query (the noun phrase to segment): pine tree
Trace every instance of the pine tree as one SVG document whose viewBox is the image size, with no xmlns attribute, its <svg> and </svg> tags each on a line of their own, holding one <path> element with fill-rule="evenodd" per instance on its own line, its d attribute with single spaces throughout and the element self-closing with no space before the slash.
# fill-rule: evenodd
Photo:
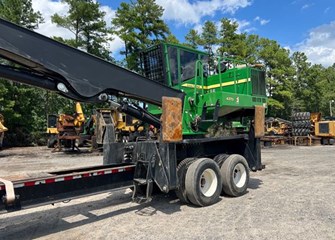
<svg viewBox="0 0 335 240">
<path fill-rule="evenodd" d="M 210 21 L 206 21 L 203 26 L 202 28 L 202 32 L 199 43 L 206 51 L 209 55 L 208 63 L 209 65 L 209 67 L 212 71 L 214 68 L 214 50 L 213 52 L 214 46 L 218 44 L 218 37 L 217 39 L 218 34 L 216 25 L 212 22 Z"/>
<path fill-rule="evenodd" d="M 165 42 L 175 44 L 180 44 L 179 40 L 177 39 L 175 35 L 171 34 L 170 34 L 165 38 Z"/>
<path fill-rule="evenodd" d="M 197 49 L 198 46 L 200 42 L 200 36 L 197 30 L 193 29 L 191 29 L 187 34 L 185 37 L 186 42 L 185 45 L 195 49 Z"/>
<path fill-rule="evenodd" d="M 67 16 L 61 16 L 55 13 L 52 17 L 52 22 L 71 31 L 74 35 L 74 39 L 63 39 L 57 36 L 55 39 L 77 48 L 83 49 L 87 52 L 107 60 L 112 60 L 110 53 L 107 47 L 108 41 L 112 40 L 109 34 L 109 31 L 103 18 L 106 13 L 99 9 L 100 4 L 98 2 L 91 0 L 63 0 L 61 1 L 69 5 L 69 10 Z"/>
<path fill-rule="evenodd" d="M 219 43 L 220 47 L 218 49 L 219 54 L 223 55 L 226 54 L 235 58 L 239 60 L 243 60 L 247 61 L 252 59 L 249 59 L 249 54 L 253 54 L 249 50 L 250 47 L 253 47 L 252 36 L 248 36 L 246 33 L 242 33 L 238 34 L 237 31 L 239 26 L 237 22 L 226 18 L 221 19 L 221 24 L 219 34 Z"/>
<path fill-rule="evenodd" d="M 135 71 L 139 71 L 139 53 L 148 47 L 161 41 L 166 39 L 167 36 L 170 32 L 168 27 L 162 19 L 163 12 L 163 8 L 156 3 L 155 0 L 140 0 L 136 1 L 132 1 L 129 3 L 122 2 L 119 8 L 117 9 L 115 18 L 111 21 L 115 32 L 124 42 L 126 48 L 120 53 L 125 55 L 128 68 Z"/>
<path fill-rule="evenodd" d="M 291 114 L 293 103 L 293 79 L 294 71 L 291 60 L 289 56 L 289 50 L 282 48 L 276 41 L 263 38 L 260 41 L 259 57 L 261 61 L 265 66 L 266 71 L 267 91 L 269 98 L 269 107 L 268 111 L 270 116 L 280 116 L 288 119 Z"/>
<path fill-rule="evenodd" d="M 24 27 L 25 27 L 31 30 L 37 29 L 39 23 L 43 23 L 43 19 L 40 12 L 37 12 L 33 10 L 32 5 L 32 1 L 30 0 L 0 0 L 0 16 L 5 19 L 12 22 Z"/>
<path fill-rule="evenodd" d="M 217 39 L 218 34 L 216 25 L 212 22 L 210 21 L 206 21 L 202 29 L 201 40 L 200 39 L 201 44 L 204 48 L 209 54 L 213 54 L 213 48 L 218 42 L 218 37 Z"/>
</svg>

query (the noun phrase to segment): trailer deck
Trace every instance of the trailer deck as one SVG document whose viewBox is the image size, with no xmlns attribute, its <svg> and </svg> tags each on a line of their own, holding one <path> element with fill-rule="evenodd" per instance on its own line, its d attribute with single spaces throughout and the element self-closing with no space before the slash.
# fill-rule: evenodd
<svg viewBox="0 0 335 240">
<path fill-rule="evenodd" d="M 0 179 L 0 197 L 2 200 L 0 203 L 0 212 L 4 210 L 10 211 L 37 205 L 49 203 L 53 203 L 87 195 L 123 188 L 131 187 L 133 184 L 133 177 L 135 165 L 131 164 L 121 164 L 117 165 L 108 165 L 85 168 L 79 168 L 63 171 L 52 172 L 48 173 L 48 176 L 37 178 L 30 178 L 11 181 Z M 7 184 L 2 183 L 7 181 Z"/>
</svg>

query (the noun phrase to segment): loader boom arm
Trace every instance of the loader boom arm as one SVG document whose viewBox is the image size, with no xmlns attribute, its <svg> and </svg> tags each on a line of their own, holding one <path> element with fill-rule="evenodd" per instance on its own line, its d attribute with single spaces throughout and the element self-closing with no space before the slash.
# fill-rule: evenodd
<svg viewBox="0 0 335 240">
<path fill-rule="evenodd" d="M 54 90 L 67 97 L 84 102 L 100 102 L 98 96 L 103 93 L 111 95 L 121 96 L 150 103 L 157 105 L 161 105 L 163 96 L 183 98 L 184 94 L 180 91 L 153 81 L 136 73 L 91 55 L 83 51 L 68 46 L 32 31 L 18 26 L 0 18 L 0 57 L 21 66 L 20 68 L 12 68 L 13 64 L 8 65 L 0 64 L 0 77 L 50 90 Z"/>
</svg>

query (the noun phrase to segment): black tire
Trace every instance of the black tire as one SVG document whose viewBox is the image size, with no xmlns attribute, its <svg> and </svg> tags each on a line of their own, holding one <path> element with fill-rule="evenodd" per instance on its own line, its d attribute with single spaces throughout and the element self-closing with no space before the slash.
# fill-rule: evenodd
<svg viewBox="0 0 335 240">
<path fill-rule="evenodd" d="M 47 143 L 47 147 L 50 148 L 55 148 L 57 144 L 57 136 L 55 135 L 51 135 L 48 139 Z"/>
<path fill-rule="evenodd" d="M 301 120 L 301 113 L 299 111 L 297 114 L 297 118 L 295 119 L 300 120 Z"/>
<path fill-rule="evenodd" d="M 292 121 L 296 121 L 297 119 L 297 113 L 294 113 L 292 116 Z"/>
<path fill-rule="evenodd" d="M 325 145 L 324 138 L 321 138 L 321 139 L 320 143 L 321 141 L 321 145 Z"/>
<path fill-rule="evenodd" d="M 175 193 L 182 203 L 189 203 L 189 200 L 188 202 L 185 186 L 185 182 L 186 174 L 188 167 L 197 159 L 195 158 L 186 158 L 178 164 L 177 171 L 177 175 L 179 183 L 179 187 L 175 190 Z"/>
<path fill-rule="evenodd" d="M 192 204 L 199 206 L 208 206 L 216 203 L 219 199 L 222 188 L 222 178 L 220 173 L 220 169 L 218 165 L 214 160 L 207 158 L 198 159 L 190 165 L 186 173 L 185 184 L 186 189 L 187 197 Z"/>
<path fill-rule="evenodd" d="M 311 121 L 310 120 L 310 116 L 311 116 L 310 112 L 306 112 L 305 115 L 305 120 Z"/>
<path fill-rule="evenodd" d="M 220 167 L 221 167 L 223 163 L 229 156 L 228 154 L 218 154 L 220 155 L 216 155 L 213 159 L 218 165 Z"/>
<path fill-rule="evenodd" d="M 294 127 L 292 130 L 292 136 L 296 136 L 295 129 Z"/>
<path fill-rule="evenodd" d="M 302 135 L 303 136 L 307 136 L 307 129 L 303 129 L 305 128 L 301 129 Z"/>
<path fill-rule="evenodd" d="M 300 129 L 301 133 L 301 136 L 306 136 L 306 129 Z"/>
<path fill-rule="evenodd" d="M 328 139 L 326 138 L 322 138 L 321 140 L 321 144 L 324 145 L 328 145 L 329 143 Z"/>
<path fill-rule="evenodd" d="M 237 197 L 245 194 L 246 193 L 250 177 L 249 167 L 247 162 L 245 158 L 241 155 L 233 154 L 228 157 L 222 166 L 221 169 L 223 192 L 230 196 Z M 239 173 L 241 175 L 236 175 Z"/>
</svg>

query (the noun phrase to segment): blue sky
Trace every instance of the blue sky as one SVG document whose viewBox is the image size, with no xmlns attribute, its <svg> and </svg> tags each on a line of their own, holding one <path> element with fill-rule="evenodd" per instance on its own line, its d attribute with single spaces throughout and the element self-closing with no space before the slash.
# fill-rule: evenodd
<svg viewBox="0 0 335 240">
<path fill-rule="evenodd" d="M 218 21 L 223 17 L 232 18 L 242 22 L 246 21 L 251 24 L 241 29 L 252 33 L 261 35 L 261 36 L 276 40 L 283 45 L 293 45 L 302 41 L 308 36 L 308 32 L 309 30 L 318 26 L 335 20 L 335 0 L 316 0 L 312 1 L 306 0 L 254 0 L 252 1 L 230 1 L 233 2 L 249 2 L 248 6 L 238 8 L 234 13 L 228 12 L 224 12 L 219 10 L 215 11 L 213 15 L 203 16 L 200 20 L 202 24 L 205 20 Z M 187 32 L 197 25 L 191 23 L 181 24 L 177 21 L 173 20 L 166 20 L 173 33 L 177 36 L 179 40 L 184 41 L 184 37 Z M 118 0 L 100 0 L 101 4 L 110 6 L 116 10 L 122 1 Z M 258 17 L 269 22 L 261 26 L 260 22 L 254 19 Z M 199 1 L 187 1 L 192 4 Z M 186 2 L 181 0 L 178 2 Z M 131 1 L 123 1 L 127 2 Z"/>
<path fill-rule="evenodd" d="M 304 51 L 312 63 L 319 63 L 325 66 L 332 65 L 335 61 L 335 0 L 329 0 L 260 0 L 156 0 L 156 3 L 160 5 L 165 9 L 163 18 L 169 26 L 171 31 L 180 41 L 184 41 L 185 34 L 192 28 L 200 30 L 204 21 L 209 20 L 217 22 L 224 17 L 236 20 L 240 25 L 239 32 L 246 32 L 250 34 L 257 34 L 264 37 L 278 41 L 282 46 L 294 51 Z M 64 4 L 57 0 L 33 0 L 33 7 L 41 12 L 46 20 L 39 31 L 45 35 L 56 34 L 66 37 L 70 37 L 69 33 L 62 29 L 57 28 L 49 21 L 50 15 L 56 12 L 60 14 L 66 13 L 67 8 Z M 122 0 L 98 0 L 101 4 L 103 9 L 106 13 L 106 21 L 110 22 L 114 15 Z M 111 44 L 111 48 L 115 56 L 119 52 L 123 45 L 122 41 L 116 37 Z"/>
</svg>

